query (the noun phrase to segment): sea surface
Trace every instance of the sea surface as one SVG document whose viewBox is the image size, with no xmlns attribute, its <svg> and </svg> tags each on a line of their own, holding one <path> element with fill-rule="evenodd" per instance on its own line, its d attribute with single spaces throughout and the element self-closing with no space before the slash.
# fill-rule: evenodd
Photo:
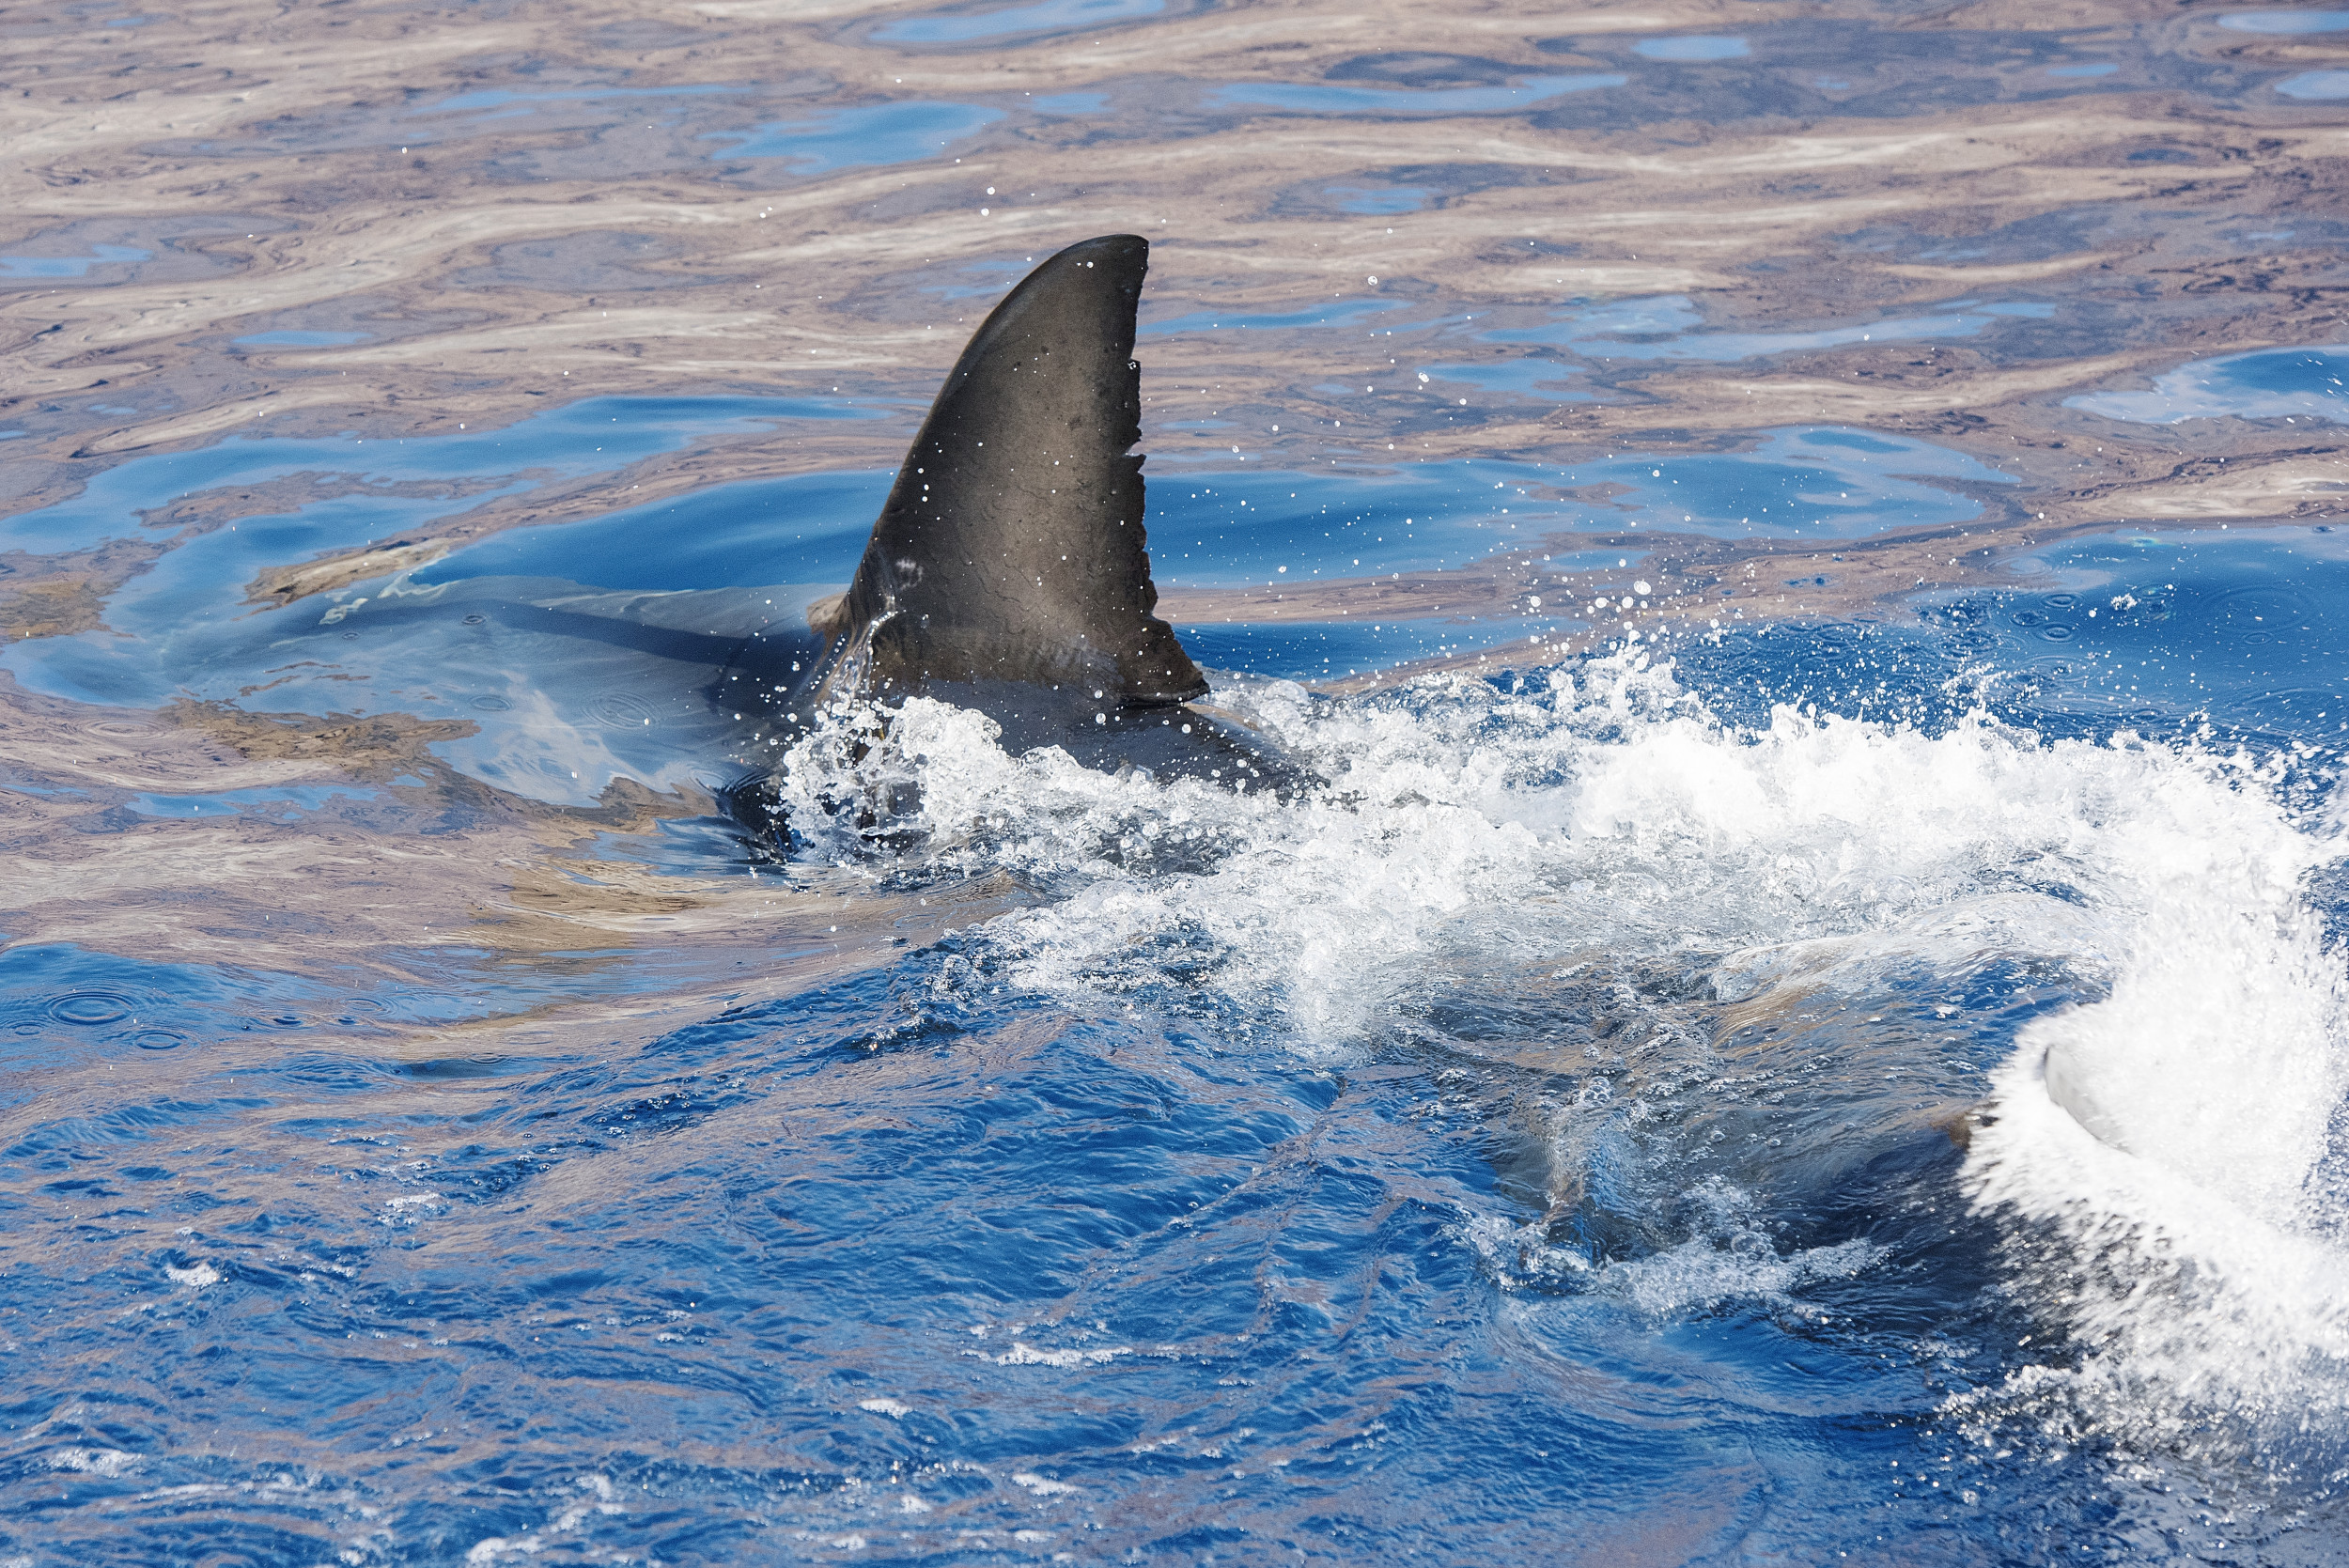
<svg viewBox="0 0 2349 1568">
<path fill-rule="evenodd" d="M 2328 1564 L 2349 1553 L 2349 11 L 2218 4 L 1678 0 L 1634 8 L 1110 0 L 121 7 L 80 2 L 0 20 L 0 1566 L 905 1563 Z M 992 302 L 1053 249 L 1111 231 L 1152 241 L 1140 334 L 1150 546 L 1163 612 L 1215 683 L 1206 704 L 1319 781 L 1288 790 L 1091 771 L 934 700 L 832 716 L 775 762 L 786 842 L 734 826 L 736 706 L 691 657 L 511 630 L 493 609 L 518 598 L 753 595 L 783 618 L 846 582 L 928 396 Z"/>
</svg>

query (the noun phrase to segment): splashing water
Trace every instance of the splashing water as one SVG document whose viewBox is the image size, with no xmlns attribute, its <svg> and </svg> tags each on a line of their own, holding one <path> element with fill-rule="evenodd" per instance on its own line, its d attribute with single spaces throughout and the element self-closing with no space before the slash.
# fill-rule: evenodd
<svg viewBox="0 0 2349 1568">
<path fill-rule="evenodd" d="M 2307 899 L 2308 883 L 2339 861 L 2338 822 L 2300 824 L 2260 807 L 2274 777 L 2248 768 L 2241 785 L 2201 809 L 2236 805 L 2228 821 L 2201 824 L 2191 815 L 2139 838 L 2142 909 L 2124 935 L 2109 996 L 2027 1028 L 1994 1080 L 1992 1107 L 1965 1172 L 1974 1201 L 2013 1227 L 2014 1291 L 2043 1327 L 2055 1364 L 2024 1368 L 1966 1408 L 1970 1421 L 2035 1422 L 2051 1438 L 2082 1432 L 2109 1433 L 2126 1449 L 2251 1463 L 2322 1488 L 2349 1476 L 2349 1171 L 2342 1108 L 2349 1095 L 2349 999 L 2340 951 Z"/>
<path fill-rule="evenodd" d="M 1571 1075 L 1610 1055 L 1543 1130 L 1550 1220 L 1523 1226 L 1484 1214 L 1464 1234 L 1502 1283 L 1598 1294 L 1665 1319 L 1715 1311 L 1729 1298 L 1784 1304 L 1807 1286 L 1878 1266 L 1895 1250 L 1863 1235 L 1787 1249 L 1753 1190 L 1779 1187 L 1776 1204 L 1832 1208 L 1833 1187 L 1788 1194 L 1789 1174 L 1835 1165 L 1833 1145 L 1881 1135 L 1892 1104 L 1869 1079 L 1928 1068 L 1909 1048 L 1835 1041 L 1834 1061 L 1793 1094 L 1777 1094 L 1766 1160 L 1719 1145 L 1719 1127 L 1740 1120 L 1688 1082 L 1722 1073 L 1702 1035 L 1736 1019 L 1899 1005 L 1947 1018 L 1943 991 L 1999 964 L 2068 985 L 2071 1003 L 2025 1024 L 1991 1078 L 1963 1175 L 1971 1201 L 2007 1232 L 2006 1286 L 2044 1347 L 1991 1386 L 1955 1397 L 1950 1407 L 1986 1433 L 1994 1415 L 2028 1409 L 2078 1439 L 2094 1435 L 2140 1450 L 2332 1452 L 2345 1426 L 2342 1107 L 2349 1085 L 2341 961 L 2310 903 L 2310 882 L 2341 853 L 2337 823 L 2285 804 L 2285 761 L 2122 734 L 2103 742 L 2044 739 L 1976 711 L 1930 732 L 1778 708 L 1766 730 L 1727 727 L 1643 656 L 1499 689 L 1476 680 L 1426 681 L 1365 702 L 1315 700 L 1284 682 L 1231 693 L 1231 706 L 1330 780 L 1310 799 L 1285 803 L 1198 782 L 1104 777 L 1050 754 L 1006 756 L 979 716 L 917 700 L 851 769 L 859 799 L 915 799 L 914 846 L 887 859 L 912 878 L 1003 873 L 1050 886 L 1057 901 L 994 923 L 983 941 L 998 973 L 1085 1009 L 1136 1004 L 1195 1017 L 1322 1063 L 1361 1064 L 1398 1040 L 1494 1051 Z M 1520 1017 L 1517 1030 L 1461 1029 L 1458 1015 L 1509 1010 L 1503 977 L 1650 968 L 1623 1055 L 1579 1049 L 1560 1012 Z M 855 862 L 863 851 L 813 781 L 839 789 L 804 741 L 788 784 L 817 853 Z M 1655 1250 L 1616 1256 L 1597 1239 L 1628 1222 Z M 1452 1028 L 1426 1002 L 1431 985 L 1474 995 L 1455 1007 Z M 1966 1109 L 1962 1081 L 1933 1083 L 1937 1117 Z"/>
</svg>

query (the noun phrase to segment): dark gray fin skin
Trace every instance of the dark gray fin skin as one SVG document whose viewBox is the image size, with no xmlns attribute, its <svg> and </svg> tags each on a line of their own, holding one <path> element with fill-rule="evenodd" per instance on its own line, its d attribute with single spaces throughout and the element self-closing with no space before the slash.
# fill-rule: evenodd
<svg viewBox="0 0 2349 1568">
<path fill-rule="evenodd" d="M 820 661 L 803 657 L 804 643 L 772 632 L 801 667 L 785 675 L 783 658 L 752 645 L 721 685 L 756 697 L 764 722 L 745 734 L 738 759 L 750 770 L 728 793 L 737 815 L 762 838 L 780 831 L 758 807 L 765 775 L 824 704 L 843 695 L 885 701 L 917 692 L 984 712 L 1003 726 L 1003 745 L 1013 753 L 1059 745 L 1084 766 L 1292 790 L 1307 780 L 1245 732 L 1178 706 L 1206 694 L 1209 684 L 1156 610 L 1145 536 L 1138 365 L 1131 356 L 1149 245 L 1141 236 L 1111 235 L 1082 241 L 1047 258 L 988 315 L 945 380 L 902 466 L 846 596 L 810 616 L 828 644 Z"/>
<path fill-rule="evenodd" d="M 898 474 L 839 613 L 851 645 L 833 682 L 860 681 L 866 696 L 970 683 L 1018 683 L 1100 692 L 1117 707 L 1170 706 L 1206 694 L 1208 684 L 1156 609 L 1144 533 L 1138 365 L 1131 356 L 1149 245 L 1141 236 L 1112 235 L 1073 244 L 1038 266 L 989 314 L 946 380 Z"/>
</svg>

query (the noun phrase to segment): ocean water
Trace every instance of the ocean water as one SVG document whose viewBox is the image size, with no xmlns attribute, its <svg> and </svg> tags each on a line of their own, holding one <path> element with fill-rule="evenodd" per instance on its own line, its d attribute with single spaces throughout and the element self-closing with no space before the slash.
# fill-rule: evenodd
<svg viewBox="0 0 2349 1568">
<path fill-rule="evenodd" d="M 489 1027 L 459 1055 L 399 1050 L 395 1029 L 662 986 L 658 954 L 566 954 L 567 978 L 444 950 L 428 989 L 366 972 L 137 963 L 71 944 L 19 944 L 6 955 L 15 1205 L 10 1411 L 38 1445 L 10 1480 L 10 1530 L 102 1560 L 175 1560 L 202 1540 L 291 1562 L 326 1541 L 366 1560 L 772 1557 L 1284 1552 L 1357 1560 L 1508 1551 L 1672 1560 L 1835 1553 L 1923 1560 L 2331 1555 L 2341 1466 L 2341 1026 L 2334 714 L 2278 706 L 2277 683 L 2339 688 L 2340 557 L 2292 535 L 2208 549 L 2121 539 L 2049 564 L 2064 591 L 1943 600 L 1916 629 L 1781 627 L 1671 655 L 1635 645 L 1538 672 L 1418 677 L 1357 699 L 1236 677 L 1218 694 L 1332 778 L 1327 793 L 1288 802 L 1003 754 L 980 716 L 917 700 L 865 757 L 818 735 L 786 772 L 799 851 L 760 870 L 715 837 L 690 868 L 853 908 L 862 956 L 846 972 L 634 1032 Z M 376 804 L 247 790 L 128 810 L 315 813 Z M 921 810 L 878 844 L 851 803 L 892 780 L 919 784 Z M 984 897 L 989 908 L 909 941 L 890 929 Z M 2250 602 L 2308 619 L 2269 638 L 2229 612 Z M 2052 669 L 2033 644 L 2059 622 L 2081 627 Z"/>
<path fill-rule="evenodd" d="M 2336 159 L 2341 11 L 2096 9 L 2085 23 L 1857 8 L 1473 19 L 1396 6 L 1374 47 L 1349 12 L 1223 10 L 1171 0 L 769 8 L 728 1 L 674 16 L 507 8 L 461 49 L 400 6 L 360 20 L 419 52 L 380 82 L 331 20 L 286 22 L 289 69 L 231 104 L 39 105 L 47 175 L 0 238 L 17 393 L 0 414 L 0 1564 L 1331 1563 L 2335 1563 L 2349 1551 L 2349 577 Z M 830 713 L 772 768 L 787 834 L 754 840 L 723 811 L 741 729 L 699 620 L 788 620 L 846 581 L 936 379 L 999 292 L 1061 242 L 1130 226 L 1156 246 L 1140 339 L 1155 582 L 1223 722 L 1247 728 L 1313 782 L 1285 791 L 1093 771 L 937 700 Z M 95 84 L 151 58 L 261 69 L 227 23 L 91 16 L 15 23 L 11 47 Z M 629 646 L 511 629 L 499 607 L 586 598 L 678 607 Z"/>
</svg>

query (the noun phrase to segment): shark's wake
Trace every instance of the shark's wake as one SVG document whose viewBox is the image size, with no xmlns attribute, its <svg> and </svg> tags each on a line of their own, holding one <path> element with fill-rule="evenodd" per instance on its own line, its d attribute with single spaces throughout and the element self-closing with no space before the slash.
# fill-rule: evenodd
<svg viewBox="0 0 2349 1568">
<path fill-rule="evenodd" d="M 1929 731 L 1777 709 L 1762 730 L 1725 724 L 1664 665 L 1636 652 L 1500 682 L 1437 676 L 1374 696 L 1332 701 L 1284 682 L 1230 683 L 1212 700 L 1327 782 L 1299 797 L 1085 768 L 1051 748 L 1013 754 L 983 715 L 916 698 L 882 725 L 842 719 L 792 750 L 782 781 L 806 858 L 886 866 L 903 883 L 1008 875 L 1050 900 L 967 937 L 989 975 L 1093 1009 L 1141 1005 L 1320 1063 L 1362 1065 L 1396 1050 L 1480 1068 L 1487 1118 L 1514 1132 L 1549 1213 L 1538 1227 L 1475 1230 L 1506 1283 L 1639 1298 L 1750 1298 L 1903 1259 L 1948 1232 L 1944 1195 L 1962 1190 L 2000 1267 L 1982 1310 L 2021 1314 L 2020 1369 L 1951 1407 L 1986 1440 L 2020 1411 L 2123 1445 L 2261 1447 L 2280 1430 L 2319 1435 L 2328 1454 L 2348 1424 L 2349 1169 L 2340 1110 L 2349 1081 L 2343 962 L 2323 936 L 2316 879 L 2342 852 L 2332 817 L 2292 805 L 2279 762 L 2135 737 L 2054 741 L 1975 713 Z"/>
</svg>

